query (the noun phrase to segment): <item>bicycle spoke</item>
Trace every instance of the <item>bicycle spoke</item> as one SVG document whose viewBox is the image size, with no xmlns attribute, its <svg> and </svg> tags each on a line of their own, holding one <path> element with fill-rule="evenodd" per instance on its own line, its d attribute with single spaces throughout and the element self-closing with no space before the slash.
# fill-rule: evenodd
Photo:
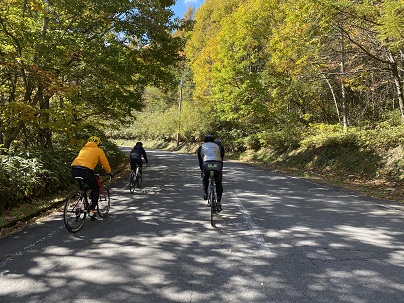
<svg viewBox="0 0 404 303">
<path fill-rule="evenodd" d="M 107 217 L 110 207 L 110 195 L 108 187 L 105 185 L 104 184 L 101 190 L 100 188 L 100 193 L 97 208 L 98 214 L 103 218 Z"/>
<path fill-rule="evenodd" d="M 133 171 L 131 171 L 130 182 L 129 180 L 130 191 L 132 194 L 135 190 L 135 180 Z"/>
<path fill-rule="evenodd" d="M 67 230 L 73 233 L 79 231 L 85 222 L 86 214 L 84 203 L 84 199 L 79 192 L 72 194 L 68 199 L 65 204 L 64 209 L 64 223 Z"/>
</svg>

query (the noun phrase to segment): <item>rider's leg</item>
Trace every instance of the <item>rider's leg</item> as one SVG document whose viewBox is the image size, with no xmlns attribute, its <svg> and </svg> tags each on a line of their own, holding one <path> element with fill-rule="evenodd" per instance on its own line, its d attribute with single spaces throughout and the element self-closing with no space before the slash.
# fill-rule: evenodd
<svg viewBox="0 0 404 303">
<path fill-rule="evenodd" d="M 131 159 L 130 162 L 130 164 L 131 170 L 135 170 L 136 168 L 136 160 L 135 159 Z"/>
<path fill-rule="evenodd" d="M 141 159 L 136 161 L 138 166 L 139 166 L 139 172 L 141 176 L 142 174 L 143 163 Z"/>
<path fill-rule="evenodd" d="M 81 167 L 79 168 L 72 167 L 72 173 L 73 177 L 82 177 L 84 181 L 89 187 L 91 189 L 91 193 L 90 200 L 91 198 L 90 211 L 90 216 L 94 216 L 95 214 L 95 208 L 98 202 L 99 194 L 99 188 L 98 183 L 94 175 L 94 171 L 88 168 Z"/>
<path fill-rule="evenodd" d="M 87 182 L 87 183 L 91 190 L 91 194 L 90 196 L 91 200 L 90 211 L 90 215 L 94 220 L 95 216 L 95 209 L 98 203 L 100 189 L 97 181 L 95 177 L 93 171 L 91 175 L 91 172 Z"/>
<path fill-rule="evenodd" d="M 222 180 L 222 171 L 218 171 L 216 172 L 215 173 L 215 178 L 216 188 L 217 196 L 217 200 L 220 204 L 221 200 L 223 191 Z"/>
<path fill-rule="evenodd" d="M 208 196 L 208 192 L 209 176 L 209 171 L 203 165 L 202 187 L 203 185 L 203 199 L 206 200 L 207 200 Z"/>
</svg>

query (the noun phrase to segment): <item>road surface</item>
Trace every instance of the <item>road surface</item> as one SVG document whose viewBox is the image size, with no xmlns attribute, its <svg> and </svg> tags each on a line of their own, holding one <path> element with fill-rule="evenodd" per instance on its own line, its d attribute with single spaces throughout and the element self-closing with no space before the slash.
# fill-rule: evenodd
<svg viewBox="0 0 404 303">
<path fill-rule="evenodd" d="M 128 172 L 111 183 L 112 205 L 110 214 L 106 219 L 95 222 L 87 221 L 80 232 L 71 235 L 64 227 L 60 211 L 20 232 L 0 240 L 0 302 L 149 302 L 228 302 L 245 303 L 292 302 L 301 303 L 326 302 L 357 303 L 372 302 L 395 303 L 404 301 L 404 210 L 396 204 L 358 195 L 352 192 L 240 163 L 224 162 L 224 178 L 223 211 L 215 220 L 215 228 L 210 225 L 210 210 L 202 199 L 200 173 L 196 156 L 158 151 L 147 151 L 150 165 L 144 168 L 144 191 L 131 194 L 128 187 Z"/>
</svg>

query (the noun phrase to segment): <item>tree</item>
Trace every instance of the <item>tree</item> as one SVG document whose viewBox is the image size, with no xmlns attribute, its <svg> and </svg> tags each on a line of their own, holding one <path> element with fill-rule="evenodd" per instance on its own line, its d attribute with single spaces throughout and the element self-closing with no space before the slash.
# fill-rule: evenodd
<svg viewBox="0 0 404 303">
<path fill-rule="evenodd" d="M 217 114 L 213 120 L 221 120 L 220 128 L 226 131 L 253 137 L 268 130 L 296 128 L 314 122 L 340 123 L 345 132 L 349 125 L 358 125 L 376 119 L 382 119 L 390 109 L 389 102 L 394 96 L 402 110 L 402 63 L 400 59 L 403 44 L 402 34 L 403 1 L 334 1 L 328 0 L 304 1 L 248 1 L 223 1 L 207 2 L 195 14 L 195 25 L 186 48 L 196 87 L 194 96 L 203 112 Z"/>
<path fill-rule="evenodd" d="M 91 123 L 103 117 L 117 119 L 125 116 L 133 109 L 139 109 L 142 105 L 141 99 L 143 88 L 148 84 L 159 86 L 171 84 L 174 76 L 172 68 L 177 62 L 182 43 L 179 38 L 173 38 L 171 32 L 178 26 L 170 20 L 173 13 L 169 8 L 175 1 L 132 1 L 128 0 L 106 1 L 65 1 L 61 0 L 49 1 L 34 0 L 30 2 L 19 0 L 5 0 L 0 5 L 0 93 L 0 109 L 1 113 L 0 130 L 0 143 L 8 148 L 15 139 L 23 137 L 27 144 L 37 144 L 51 149 L 53 132 L 62 132 L 70 137 L 77 131 L 73 126 L 85 120 Z M 19 115 L 17 108 L 23 108 L 29 115 Z"/>
</svg>

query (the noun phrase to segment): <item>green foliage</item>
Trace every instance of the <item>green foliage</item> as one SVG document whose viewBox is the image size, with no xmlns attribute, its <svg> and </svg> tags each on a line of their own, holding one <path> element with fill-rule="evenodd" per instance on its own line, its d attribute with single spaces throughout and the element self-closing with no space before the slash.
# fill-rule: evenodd
<svg viewBox="0 0 404 303">
<path fill-rule="evenodd" d="M 276 131 L 265 131 L 257 135 L 261 147 L 267 147 L 276 150 L 280 151 L 284 151 L 294 149 L 299 147 L 302 138 L 302 134 L 300 129 L 294 128 L 285 129 Z"/>
<path fill-rule="evenodd" d="M 398 147 L 404 144 L 404 126 L 400 125 L 396 126 L 392 125 L 387 122 L 383 122 L 372 128 L 349 128 L 348 132 L 344 133 L 340 125 L 312 124 L 303 136 L 306 137 L 300 143 L 301 147 L 306 149 L 317 148 L 323 146 L 341 146 L 350 147 L 355 146 L 364 149 L 369 149 L 383 151 Z"/>
<path fill-rule="evenodd" d="M 57 141 L 61 145 L 51 150 L 38 148 L 34 149 L 26 149 L 17 143 L 14 144 L 12 148 L 8 150 L 8 154 L 0 155 L 0 198 L 0 210 L 8 209 L 23 203 L 29 204 L 33 199 L 43 197 L 67 188 L 74 183 L 71 174 L 70 164 L 77 155 L 81 147 L 86 143 L 88 138 L 92 135 L 100 136 L 102 141 L 101 147 L 105 152 L 113 171 L 118 169 L 122 163 L 127 162 L 127 156 L 120 151 L 118 147 L 107 139 L 103 133 L 92 128 L 88 130 L 88 133 L 83 132 L 76 142 L 76 146 L 62 145 L 63 140 Z M 99 164 L 94 171 L 98 172 L 103 172 Z"/>
<path fill-rule="evenodd" d="M 180 26 L 171 20 L 173 13 L 170 8 L 174 0 L 160 1 L 131 1 L 127 0 L 105 1 L 92 0 L 86 1 L 32 1 L 8 0 L 0 4 L 0 138 L 5 148 L 9 148 L 14 139 L 24 141 L 25 147 L 37 145 L 52 149 L 52 134 L 58 133 L 73 137 L 87 120 L 113 119 L 118 120 L 125 118 L 132 109 L 140 109 L 143 89 L 149 84 L 157 86 L 172 86 L 175 76 L 174 72 L 178 61 L 183 42 L 181 38 L 172 36 L 171 32 Z"/>
<path fill-rule="evenodd" d="M 178 105 L 172 105 L 164 110 L 154 111 L 150 111 L 146 107 L 144 112 L 138 114 L 137 119 L 128 126 L 113 132 L 109 132 L 109 135 L 115 138 L 132 139 L 143 140 L 147 139 L 152 140 L 171 141 L 175 141 L 178 131 L 180 136 L 180 141 L 193 142 L 202 136 L 205 122 L 194 106 L 188 102 L 183 102 L 180 116 L 179 113 Z"/>
<path fill-rule="evenodd" d="M 73 152 L 68 149 L 53 150 L 55 151 L 41 150 L 31 151 L 14 155 L 0 155 L 0 182 L 2 185 L 0 189 L 0 210 L 12 207 L 15 205 L 24 201 L 27 202 L 34 198 L 40 197 L 64 188 L 71 183 L 71 176 L 68 160 L 72 160 L 74 156 Z"/>
<path fill-rule="evenodd" d="M 387 122 L 382 122 L 372 129 L 364 130 L 359 131 L 358 140 L 362 146 L 379 150 L 384 151 L 394 148 L 399 147 L 404 145 L 404 126 L 402 125 L 395 126 L 390 124 Z"/>
<path fill-rule="evenodd" d="M 378 18 L 378 23 L 376 27 L 379 33 L 379 39 L 389 46 L 393 51 L 399 51 L 403 49 L 404 45 L 404 30 L 403 32 L 404 24 L 404 5 L 403 1 L 397 0 L 390 0 L 384 1 L 381 5 L 381 12 Z"/>
<path fill-rule="evenodd" d="M 336 146 L 340 145 L 345 146 L 356 145 L 358 137 L 356 133 L 350 131 L 349 133 L 344 133 L 340 125 L 331 125 L 319 123 L 320 124 L 311 124 L 310 127 L 304 136 L 305 137 L 300 143 L 303 148 L 310 149 L 317 148 L 323 146 Z"/>
<path fill-rule="evenodd" d="M 236 140 L 234 148 L 259 148 L 262 144 L 296 146 L 300 135 L 292 135 L 290 144 L 283 142 L 289 138 L 285 129 L 294 127 L 307 117 L 306 122 L 328 124 L 345 123 L 344 127 L 363 126 L 366 119 L 372 126 L 384 120 L 391 108 L 403 108 L 402 100 L 398 96 L 403 85 L 402 74 L 393 71 L 397 63 L 401 69 L 403 6 L 402 1 L 391 0 L 376 4 L 364 1 L 331 1 L 327 0 L 305 1 L 229 1 L 220 0 L 205 2 L 195 14 L 195 25 L 185 48 L 194 77 L 195 87 L 194 96 L 200 111 L 206 114 L 214 112 L 215 118 L 209 128 Z M 348 143 L 360 135 L 336 133 L 326 140 Z M 235 127 L 239 129 L 244 139 L 235 138 L 228 134 Z M 259 133 L 268 132 L 262 135 L 263 139 L 259 139 Z M 216 123 L 217 118 L 224 123 Z"/>
</svg>

